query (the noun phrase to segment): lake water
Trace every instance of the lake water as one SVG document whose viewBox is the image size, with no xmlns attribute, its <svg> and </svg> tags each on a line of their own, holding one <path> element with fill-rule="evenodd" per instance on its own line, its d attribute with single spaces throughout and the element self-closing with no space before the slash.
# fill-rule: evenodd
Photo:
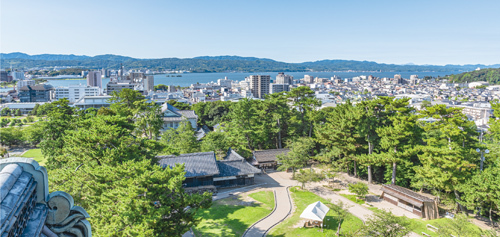
<svg viewBox="0 0 500 237">
<path fill-rule="evenodd" d="M 275 79 L 277 72 L 244 73 L 239 72 L 237 73 L 194 73 L 172 74 L 168 74 L 154 75 L 154 79 L 155 85 L 161 84 L 168 85 L 172 85 L 184 87 L 190 86 L 191 84 L 202 83 L 215 82 L 219 79 L 227 78 L 236 81 L 241 81 L 251 75 L 270 75 L 272 79 Z M 350 78 L 363 75 L 367 76 L 370 75 L 381 78 L 386 77 L 392 77 L 396 74 L 400 74 L 404 78 L 410 78 L 411 75 L 417 75 L 421 78 L 428 76 L 435 77 L 463 73 L 459 71 L 452 71 L 448 72 L 288 72 L 284 74 L 292 75 L 296 79 L 304 78 L 304 75 L 310 75 L 314 77 L 329 78 L 336 75 L 342 78 Z M 77 80 L 74 79 L 70 80 L 48 80 L 48 83 L 56 87 L 61 86 L 67 86 L 73 84 L 86 84 L 86 79 Z M 103 87 L 109 82 L 110 78 L 105 78 L 102 82 Z M 0 89 L 0 91 L 5 90 L 10 90 L 8 89 Z M 181 75 L 183 77 L 177 77 L 177 75 Z"/>
</svg>

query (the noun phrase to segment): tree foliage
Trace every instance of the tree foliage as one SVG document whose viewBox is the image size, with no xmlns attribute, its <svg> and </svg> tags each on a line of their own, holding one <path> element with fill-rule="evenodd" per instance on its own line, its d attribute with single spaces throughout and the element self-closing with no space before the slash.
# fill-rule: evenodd
<svg viewBox="0 0 500 237">
<path fill-rule="evenodd" d="M 392 237 L 396 237 L 405 236 L 410 233 L 410 228 L 411 222 L 405 217 L 400 217 L 396 216 L 389 212 L 382 210 L 374 212 L 372 216 L 367 220 L 365 225 L 358 232 L 359 236 L 371 236 Z"/>
<path fill-rule="evenodd" d="M 368 193 L 368 185 L 362 182 L 356 182 L 358 183 L 350 184 L 348 186 L 349 192 L 354 193 L 356 194 L 357 198 L 359 198 L 364 199 Z"/>
</svg>

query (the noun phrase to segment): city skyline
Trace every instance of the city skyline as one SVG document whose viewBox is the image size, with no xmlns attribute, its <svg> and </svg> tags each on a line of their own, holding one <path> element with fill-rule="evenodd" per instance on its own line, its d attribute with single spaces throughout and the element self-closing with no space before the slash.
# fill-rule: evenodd
<svg viewBox="0 0 500 237">
<path fill-rule="evenodd" d="M 499 1 L 439 1 L 402 2 L 394 1 L 371 2 L 367 1 L 343 2 L 318 1 L 305 3 L 296 1 L 278 2 L 238 2 L 220 1 L 214 2 L 192 1 L 188 2 L 150 1 L 143 2 L 113 1 L 99 2 L 95 1 L 77 2 L 50 1 L 46 2 L 3 0 L 1 4 L 1 53 L 21 52 L 29 54 L 71 54 L 92 56 L 106 54 L 113 54 L 141 58 L 190 58 L 200 56 L 236 55 L 246 57 L 269 58 L 278 61 L 294 63 L 327 59 L 355 60 L 394 64 L 442 65 L 449 64 L 498 64 L 500 52 L 500 20 L 494 13 L 500 6 Z"/>
</svg>

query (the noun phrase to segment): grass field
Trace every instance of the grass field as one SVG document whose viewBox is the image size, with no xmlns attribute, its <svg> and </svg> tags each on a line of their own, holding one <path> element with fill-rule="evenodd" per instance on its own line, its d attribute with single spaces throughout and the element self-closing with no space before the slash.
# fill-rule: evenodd
<svg viewBox="0 0 500 237">
<path fill-rule="evenodd" d="M 439 236 L 438 234 L 428 229 L 427 229 L 426 225 L 429 224 L 436 227 L 442 226 L 450 223 L 454 220 L 447 218 L 442 218 L 438 219 L 431 220 L 415 219 L 410 219 L 412 223 L 411 227 L 410 227 L 412 231 L 420 235 L 424 232 L 432 236 Z M 481 236 L 481 229 L 477 226 L 471 223 L 469 223 L 465 228 L 469 229 L 474 232 L 478 232 L 476 236 Z M 456 237 L 457 236 L 461 235 L 461 233 L 455 233 Z"/>
<path fill-rule="evenodd" d="M 28 158 L 32 158 L 40 164 L 38 165 L 45 166 L 46 162 L 47 161 L 45 157 L 44 158 L 41 152 L 41 149 L 32 149 L 30 150 L 29 150 L 22 155 L 22 157 Z"/>
<path fill-rule="evenodd" d="M 248 195 L 257 201 L 252 203 L 244 200 L 240 197 L 231 197 L 215 201 L 212 206 L 212 207 L 206 210 L 201 210 L 196 216 L 203 219 L 193 230 L 196 236 L 241 236 L 248 227 L 257 221 L 268 215 L 274 207 L 274 194 L 270 191 L 262 191 Z"/>
<path fill-rule="evenodd" d="M 293 227 L 300 222 L 300 215 L 307 206 L 315 202 L 320 201 L 328 206 L 334 205 L 333 204 L 311 192 L 302 190 L 297 187 L 293 188 L 289 188 L 296 207 L 295 211 L 292 216 L 274 228 L 268 236 L 299 236 L 303 237 L 312 236 L 335 236 L 338 225 L 337 215 L 334 211 L 330 210 L 327 214 L 324 220 L 325 227 L 321 233 L 319 228 L 307 228 Z M 350 215 L 347 219 L 343 221 L 342 226 L 341 237 L 342 233 L 346 233 L 357 229 L 364 224 L 360 219 L 352 215 Z"/>
</svg>

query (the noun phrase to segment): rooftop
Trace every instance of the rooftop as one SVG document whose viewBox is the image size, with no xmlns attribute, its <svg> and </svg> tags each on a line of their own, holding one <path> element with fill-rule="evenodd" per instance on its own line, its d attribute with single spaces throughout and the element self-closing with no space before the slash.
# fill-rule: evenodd
<svg viewBox="0 0 500 237">
<path fill-rule="evenodd" d="M 434 202 L 433 200 L 429 198 L 411 190 L 397 185 L 392 184 L 386 185 L 384 184 L 381 190 L 388 194 L 404 200 L 416 206 L 422 206 L 424 201 L 425 202 Z M 420 202 L 416 202 L 410 199 L 408 199 L 408 197 L 412 198 L 419 201 Z"/>
<path fill-rule="evenodd" d="M 182 154 L 178 156 L 173 155 L 163 156 L 157 156 L 159 165 L 165 167 L 173 167 L 179 164 L 184 164 L 186 173 L 185 177 L 189 178 L 199 176 L 212 176 L 220 174 L 216 161 L 215 152 L 202 152 L 200 153 L 194 153 Z"/>
<path fill-rule="evenodd" d="M 260 170 L 256 168 L 249 164 L 246 160 L 242 159 L 243 160 L 229 160 L 217 161 L 217 164 L 220 172 L 219 177 L 236 176 L 253 174 L 262 172 Z"/>
<path fill-rule="evenodd" d="M 290 149 L 284 148 L 286 149 L 273 149 L 258 151 L 254 151 L 253 154 L 255 159 L 259 162 L 271 162 L 276 160 L 278 155 L 284 154 L 284 155 L 288 154 L 289 150 Z"/>
</svg>

